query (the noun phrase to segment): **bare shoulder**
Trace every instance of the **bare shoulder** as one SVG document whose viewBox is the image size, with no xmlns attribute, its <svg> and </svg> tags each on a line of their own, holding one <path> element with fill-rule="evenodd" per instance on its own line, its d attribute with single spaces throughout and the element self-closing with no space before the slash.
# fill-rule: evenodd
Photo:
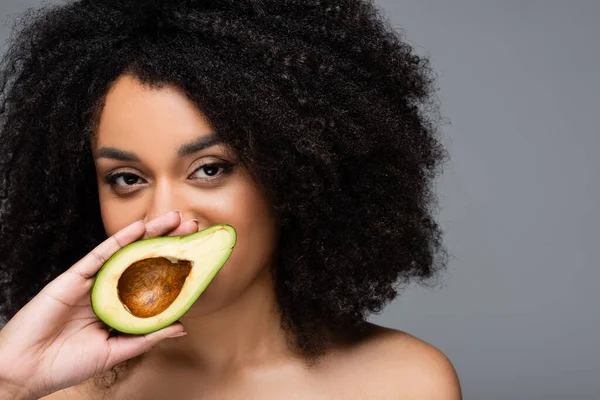
<svg viewBox="0 0 600 400">
<path fill-rule="evenodd" d="M 370 324 L 368 331 L 360 341 L 343 351 L 345 361 L 353 361 L 352 365 L 360 365 L 363 375 L 366 371 L 372 382 L 376 382 L 379 388 L 384 390 L 386 397 L 406 399 L 462 400 L 461 390 L 458 376 L 450 360 L 438 349 L 432 345 L 420 339 L 405 332 Z"/>
</svg>

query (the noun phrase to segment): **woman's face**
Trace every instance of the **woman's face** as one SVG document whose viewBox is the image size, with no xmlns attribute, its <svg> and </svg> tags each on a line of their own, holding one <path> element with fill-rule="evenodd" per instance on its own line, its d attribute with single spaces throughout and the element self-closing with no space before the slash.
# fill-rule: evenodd
<svg viewBox="0 0 600 400">
<path fill-rule="evenodd" d="M 117 80 L 107 95 L 93 147 L 102 217 L 106 233 L 111 235 L 136 220 L 148 221 L 171 210 L 181 211 L 184 220 L 197 219 L 198 230 L 222 223 L 233 225 L 237 232 L 237 243 L 230 258 L 188 315 L 203 315 L 223 307 L 235 300 L 270 264 L 276 240 L 276 222 L 266 198 L 233 153 L 220 143 L 206 118 L 186 96 L 172 85 L 156 90 L 142 85 L 136 78 L 124 76 Z"/>
</svg>

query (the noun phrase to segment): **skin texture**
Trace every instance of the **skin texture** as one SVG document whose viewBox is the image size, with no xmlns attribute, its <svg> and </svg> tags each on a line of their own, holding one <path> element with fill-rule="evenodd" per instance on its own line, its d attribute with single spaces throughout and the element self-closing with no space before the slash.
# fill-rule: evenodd
<svg viewBox="0 0 600 400">
<path fill-rule="evenodd" d="M 275 240 L 275 224 L 267 202 L 240 166 L 226 174 L 208 169 L 216 183 L 208 180 L 206 170 L 194 171 L 210 162 L 232 161 L 236 158 L 218 145 L 181 158 L 176 150 L 211 131 L 201 113 L 174 87 L 165 87 L 159 90 L 147 88 L 134 78 L 126 76 L 117 81 L 107 98 L 94 149 L 113 148 L 134 153 L 141 161 L 131 162 L 96 158 L 103 220 L 108 233 L 112 234 L 135 219 L 150 219 L 172 208 L 178 209 L 187 219 L 197 220 L 200 229 L 215 223 L 228 223 L 237 228 L 239 244 L 220 273 L 182 321 L 188 336 L 156 346 L 137 360 L 135 366 L 107 391 L 99 389 L 93 381 L 53 394 L 49 399 L 76 398 L 128 398 L 151 399 L 177 398 L 236 399 L 354 399 L 377 398 L 460 399 L 457 377 L 451 365 L 441 352 L 416 338 L 402 332 L 371 326 L 361 338 L 350 343 L 338 343 L 315 367 L 307 368 L 304 360 L 287 346 L 278 315 L 274 311 L 273 285 L 267 272 Z M 103 176 L 112 171 L 134 173 L 143 179 L 122 179 L 111 185 L 104 183 Z"/>
</svg>

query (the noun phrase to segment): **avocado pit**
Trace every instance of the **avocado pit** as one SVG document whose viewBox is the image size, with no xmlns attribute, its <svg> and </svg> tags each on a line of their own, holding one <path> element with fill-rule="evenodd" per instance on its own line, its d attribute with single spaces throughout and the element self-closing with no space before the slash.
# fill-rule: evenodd
<svg viewBox="0 0 600 400">
<path fill-rule="evenodd" d="M 131 314 L 140 318 L 148 318 L 159 314 L 168 308 L 178 296 L 192 268 L 192 262 L 187 260 L 181 260 L 163 257 L 155 257 L 140 260 L 130 265 L 120 276 L 117 289 L 120 300 Z"/>
</svg>

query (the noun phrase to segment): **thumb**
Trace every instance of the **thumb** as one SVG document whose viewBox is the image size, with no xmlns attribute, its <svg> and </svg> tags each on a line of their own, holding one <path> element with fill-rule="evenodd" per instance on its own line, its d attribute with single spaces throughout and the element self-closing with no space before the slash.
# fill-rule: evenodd
<svg viewBox="0 0 600 400">
<path fill-rule="evenodd" d="M 109 356 L 106 363 L 106 369 L 110 369 L 115 365 L 126 360 L 137 356 L 148 351 L 155 345 L 164 339 L 178 337 L 185 335 L 184 327 L 179 321 L 161 330 L 145 335 L 122 335 L 110 338 L 106 341 L 109 347 Z"/>
</svg>

